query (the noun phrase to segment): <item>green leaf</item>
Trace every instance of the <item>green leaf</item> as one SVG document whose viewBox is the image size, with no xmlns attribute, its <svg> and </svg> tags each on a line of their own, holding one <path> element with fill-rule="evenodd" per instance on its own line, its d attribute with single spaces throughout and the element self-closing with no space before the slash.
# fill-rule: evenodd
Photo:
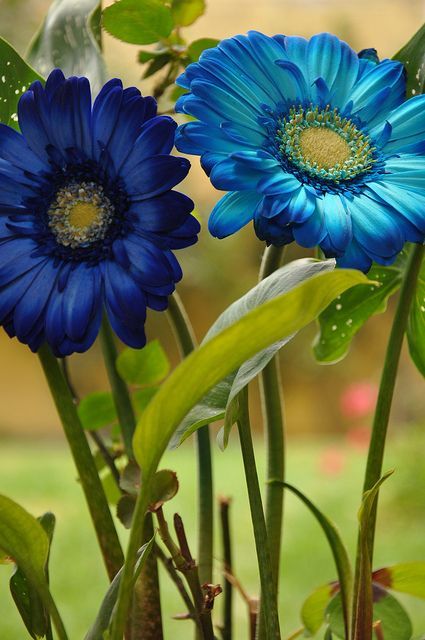
<svg viewBox="0 0 425 640">
<path fill-rule="evenodd" d="M 132 392 L 131 396 L 135 410 L 139 414 L 143 412 L 150 401 L 160 388 L 159 386 L 152 386 L 139 389 L 137 389 Z"/>
<path fill-rule="evenodd" d="M 206 6 L 205 4 L 205 0 L 172 0 L 171 11 L 175 26 L 188 26 L 194 23 L 198 18 L 204 14 Z"/>
<path fill-rule="evenodd" d="M 55 0 L 51 5 L 44 21 L 31 43 L 27 55 L 27 59 L 45 78 L 51 70 L 57 67 L 62 69 L 65 75 L 69 76 L 74 75 L 87 77 L 90 81 L 93 94 L 97 94 L 106 80 L 106 69 L 99 43 L 99 23 L 100 15 L 99 10 L 100 4 L 99 0 Z"/>
<path fill-rule="evenodd" d="M 393 59 L 398 60 L 404 64 L 407 72 L 407 97 L 419 94 L 424 93 L 425 85 L 425 23 L 404 47 L 395 55 Z"/>
<path fill-rule="evenodd" d="M 41 600 L 37 592 L 29 581 L 20 567 L 16 566 L 16 569 L 10 579 L 10 590 L 16 606 L 27 629 L 32 638 L 37 638 L 44 637 L 50 627 L 50 621 L 48 613 Z M 56 522 L 54 514 L 47 512 L 37 519 L 40 523 L 48 537 L 50 547 Z M 48 580 L 47 563 L 47 559 L 45 570 L 46 579 Z"/>
<path fill-rule="evenodd" d="M 112 394 L 109 392 L 94 392 L 84 397 L 81 401 L 78 407 L 78 415 L 85 430 L 96 430 L 112 424 L 117 421 L 117 416 Z"/>
<path fill-rule="evenodd" d="M 173 438 L 171 445 L 177 446 L 192 433 L 201 426 L 224 418 L 228 408 L 226 427 L 219 435 L 219 444 L 224 448 L 227 444 L 231 428 L 237 413 L 229 410 L 234 407 L 233 400 L 237 395 L 270 361 L 280 348 L 292 338 L 291 333 L 245 362 L 217 385 L 193 408 L 178 427 Z M 334 269 L 335 264 L 334 260 L 318 261 L 310 259 L 302 259 L 293 262 L 279 269 L 258 284 L 245 295 L 231 305 L 220 316 L 207 333 L 202 343 L 205 344 L 220 332 L 246 315 L 249 311 L 278 296 L 291 290 L 302 282 L 321 273 Z"/>
<path fill-rule="evenodd" d="M 327 606 L 339 588 L 335 583 L 328 583 L 319 587 L 312 592 L 303 603 L 301 611 L 301 618 L 306 630 L 313 636 L 320 628 L 323 624 L 325 620 Z"/>
<path fill-rule="evenodd" d="M 192 42 L 189 46 L 187 50 L 189 58 L 190 58 L 191 62 L 196 62 L 199 58 L 202 52 L 207 49 L 212 48 L 218 45 L 220 41 L 216 39 L 210 38 L 202 38 Z"/>
<path fill-rule="evenodd" d="M 362 501 L 358 516 L 359 522 L 359 573 L 358 586 L 355 595 L 355 600 L 354 604 L 355 608 L 354 640 L 361 640 L 367 637 L 373 621 L 372 596 L 372 570 L 368 544 L 368 535 L 372 510 L 382 483 L 392 475 L 393 471 L 389 471 L 380 478 L 371 489 L 367 491 L 363 494 Z"/>
<path fill-rule="evenodd" d="M 130 461 L 126 466 L 123 471 L 120 478 L 120 486 L 123 491 L 131 495 L 137 496 L 140 491 L 141 476 L 141 472 L 139 467 L 135 461 L 130 460 Z"/>
<path fill-rule="evenodd" d="M 148 66 L 143 74 L 143 78 L 147 78 L 153 75 L 159 71 L 167 65 L 172 59 L 172 55 L 168 53 L 161 54 L 163 55 L 155 57 L 152 61 Z"/>
<path fill-rule="evenodd" d="M 156 58 L 160 57 L 169 50 L 167 49 L 162 48 L 159 50 L 150 51 L 144 50 L 140 50 L 138 53 L 138 61 L 142 64 L 144 64 Z"/>
<path fill-rule="evenodd" d="M 167 357 L 158 340 L 150 341 L 143 349 L 137 349 L 127 348 L 122 351 L 118 357 L 117 362 L 117 368 L 120 375 L 127 383 L 141 385 L 150 385 L 158 383 L 168 375 L 170 369 L 170 365 Z"/>
<path fill-rule="evenodd" d="M 117 598 L 123 569 L 121 569 L 117 574 L 111 583 L 103 600 L 94 624 L 85 636 L 84 640 L 105 640 L 105 634 L 108 630 Z M 137 555 L 137 561 L 133 578 L 133 582 L 136 581 L 145 563 L 147 558 L 152 551 L 155 539 L 153 536 L 152 539 L 141 547 Z"/>
<path fill-rule="evenodd" d="M 372 577 L 373 581 L 386 588 L 411 595 L 420 598 L 425 599 L 425 562 L 421 561 L 402 563 L 379 569 L 373 572 Z"/>
<path fill-rule="evenodd" d="M 17 112 L 17 106 L 19 98 L 32 82 L 38 80 L 43 80 L 40 75 L 25 62 L 9 43 L 0 37 L 0 122 L 19 130 Z"/>
<path fill-rule="evenodd" d="M 123 41 L 134 44 L 151 44 L 169 36 L 173 27 L 173 19 L 170 9 L 160 0 L 121 0 L 106 8 L 103 12 L 103 26 L 113 36 Z"/>
<path fill-rule="evenodd" d="M 390 594 L 384 589 L 378 585 L 373 584 L 373 620 L 375 624 L 380 621 L 382 633 L 382 637 L 386 640 L 411 640 L 413 631 L 411 622 L 407 613 L 400 603 Z M 341 600 L 338 594 L 331 602 L 327 610 L 328 620 L 332 631 L 338 638 L 345 638 L 344 631 L 342 612 Z"/>
<path fill-rule="evenodd" d="M 276 342 L 284 339 L 308 324 L 338 295 L 351 286 L 368 281 L 359 271 L 340 269 L 311 278 L 290 291 L 271 300 L 252 310 L 232 325 L 226 328 L 191 354 L 179 364 L 163 384 L 138 421 L 133 442 L 135 455 L 140 465 L 145 483 L 145 490 L 142 484 L 143 501 L 149 502 L 148 495 L 154 473 L 172 435 L 182 420 L 197 403 L 220 381 L 256 354 Z"/>
<path fill-rule="evenodd" d="M 407 330 L 407 337 L 410 355 L 420 373 L 425 377 L 425 261 L 423 260 L 417 283 L 416 289 L 409 315 Z"/>
<path fill-rule="evenodd" d="M 117 503 L 116 514 L 118 518 L 123 525 L 126 529 L 130 529 L 132 524 L 133 514 L 135 509 L 136 501 L 136 497 L 133 495 L 124 495 L 119 498 Z"/>
<path fill-rule="evenodd" d="M 388 299 L 400 286 L 402 278 L 402 271 L 396 267 L 387 267 L 373 266 L 367 277 L 372 281 L 367 289 L 362 286 L 355 287 L 345 292 L 335 300 L 319 315 L 319 333 L 316 337 L 313 346 L 314 354 L 317 360 L 322 363 L 334 363 L 344 358 L 348 351 L 352 340 L 354 336 L 371 316 L 386 311 Z M 375 285 L 380 282 L 380 286 Z"/>
<path fill-rule="evenodd" d="M 116 505 L 121 497 L 121 493 L 118 487 L 117 488 L 117 483 L 109 468 L 108 468 L 101 474 L 101 481 L 103 489 L 109 504 L 112 505 Z"/>
<path fill-rule="evenodd" d="M 150 511 L 155 511 L 161 507 L 166 502 L 171 500 L 178 492 L 179 485 L 176 473 L 172 470 L 164 469 L 156 472 L 154 478 L 152 490 L 150 496 L 150 505 L 149 507 Z"/>
<path fill-rule="evenodd" d="M 293 493 L 307 506 L 318 522 L 322 529 L 329 543 L 334 560 L 337 572 L 343 610 L 344 624 L 347 636 L 350 623 L 350 616 L 353 582 L 352 571 L 348 553 L 337 529 L 333 522 L 314 505 L 303 493 L 293 486 L 285 482 L 282 485 Z M 332 585 L 328 585 L 328 589 L 332 589 Z M 307 626 L 303 618 L 303 623 Z"/>
</svg>

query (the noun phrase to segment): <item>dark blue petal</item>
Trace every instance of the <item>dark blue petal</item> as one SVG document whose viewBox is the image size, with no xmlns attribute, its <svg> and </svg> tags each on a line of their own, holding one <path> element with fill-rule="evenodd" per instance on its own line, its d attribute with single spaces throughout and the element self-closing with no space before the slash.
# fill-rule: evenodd
<svg viewBox="0 0 425 640">
<path fill-rule="evenodd" d="M 165 155 L 157 155 L 143 160 L 124 176 L 127 191 L 136 201 L 148 199 L 164 193 L 172 188 L 186 177 L 190 167 L 190 163 L 188 159 Z"/>
<path fill-rule="evenodd" d="M 133 169 L 141 161 L 154 155 L 169 154 L 173 148 L 175 131 L 177 126 L 174 120 L 166 116 L 158 116 L 144 123 L 136 140 L 131 146 L 127 158 L 120 169 L 120 172 L 124 175 Z"/>
<path fill-rule="evenodd" d="M 167 232 L 180 227 L 186 220 L 189 213 L 193 210 L 194 204 L 187 196 L 174 191 L 170 191 L 159 196 L 139 202 L 133 203 L 131 207 L 131 213 L 135 213 L 137 217 L 132 220 L 136 228 L 142 231 L 159 232 L 163 231 Z"/>
</svg>

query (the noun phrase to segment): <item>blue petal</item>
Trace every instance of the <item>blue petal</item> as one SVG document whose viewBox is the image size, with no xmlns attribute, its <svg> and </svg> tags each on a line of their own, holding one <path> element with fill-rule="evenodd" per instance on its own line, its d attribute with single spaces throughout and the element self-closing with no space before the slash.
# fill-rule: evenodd
<svg viewBox="0 0 425 640">
<path fill-rule="evenodd" d="M 131 213 L 135 213 L 137 217 L 133 222 L 138 230 L 152 232 L 168 232 L 178 228 L 183 224 L 194 207 L 192 200 L 179 192 L 171 191 L 151 199 L 147 199 L 137 203 L 133 203 L 130 210 Z"/>
<path fill-rule="evenodd" d="M 93 152 L 95 158 L 99 160 L 102 149 L 107 146 L 112 135 L 120 112 L 123 95 L 122 85 L 110 80 L 103 88 L 96 99 L 93 107 L 92 120 L 92 130 Z"/>
<path fill-rule="evenodd" d="M 346 249 L 344 254 L 336 259 L 338 267 L 347 268 L 357 269 L 365 272 L 369 271 L 372 264 L 372 260 L 357 242 L 354 238 Z"/>
<path fill-rule="evenodd" d="M 385 60 L 376 65 L 357 82 L 350 93 L 350 99 L 353 104 L 351 112 L 359 117 L 371 127 L 385 120 L 389 113 L 404 101 L 406 88 L 404 70 L 403 65 L 398 62 L 389 60 Z"/>
<path fill-rule="evenodd" d="M 48 167 L 29 147 L 26 141 L 22 135 L 13 129 L 0 122 L 0 157 L 9 162 L 13 165 L 21 169 L 34 173 L 45 171 Z"/>
<path fill-rule="evenodd" d="M 27 91 L 21 97 L 18 104 L 18 117 L 20 128 L 26 141 L 31 149 L 44 163 L 48 163 L 49 157 L 46 149 L 51 142 L 45 128 L 36 104 L 34 95 L 31 91 Z"/>
<path fill-rule="evenodd" d="M 238 190 L 242 191 L 255 189 L 258 182 L 264 174 L 274 170 L 278 165 L 277 161 L 271 157 L 260 157 L 255 153 L 247 153 L 243 154 L 234 154 L 214 166 L 211 172 L 210 178 L 213 185 L 220 190 Z"/>
<path fill-rule="evenodd" d="M 63 320 L 66 333 L 72 341 L 78 342 L 82 340 L 87 331 L 87 328 L 93 315 L 93 310 L 98 303 L 100 291 L 100 280 L 96 277 L 97 267 L 91 268 L 82 263 L 76 267 L 69 275 L 67 285 L 63 295 Z"/>
<path fill-rule="evenodd" d="M 340 40 L 335 36 L 327 33 L 323 33 L 312 37 L 308 43 L 307 52 L 307 70 L 310 86 L 320 77 L 324 80 L 332 96 L 333 103 L 337 105 L 341 104 L 346 100 L 358 74 L 359 62 L 357 54 L 344 42 Z"/>
<path fill-rule="evenodd" d="M 14 310 L 13 319 L 15 331 L 18 338 L 23 341 L 33 328 L 35 324 L 44 312 L 56 280 L 58 271 L 54 266 L 53 261 L 48 260 L 43 267 L 38 273 L 31 285 L 31 293 L 22 297 L 17 304 Z"/>
<path fill-rule="evenodd" d="M 405 239 L 401 229 L 399 221 L 392 214 L 392 210 L 370 198 L 365 195 L 361 195 L 354 198 L 348 205 L 351 215 L 353 230 L 353 235 L 369 256 L 374 257 L 379 256 L 383 258 L 391 258 L 401 251 L 404 244 Z"/>
<path fill-rule="evenodd" d="M 300 223 L 304 222 L 314 213 L 316 206 L 317 196 L 313 194 L 310 190 L 306 188 L 302 185 L 296 192 L 294 192 L 286 208 L 285 214 L 286 213 L 289 221 L 296 223 Z"/>
<path fill-rule="evenodd" d="M 401 151 L 414 151 L 414 147 L 417 145 L 423 146 L 423 142 L 425 138 L 425 95 L 421 95 L 412 97 L 396 108 L 387 118 L 392 130 L 390 138 L 383 148 L 384 152 L 388 154 L 397 153 Z M 378 126 L 371 132 L 373 136 L 378 136 L 383 127 L 384 123 Z M 413 149 L 408 148 L 413 147 Z"/>
<path fill-rule="evenodd" d="M 420 241 L 424 239 L 425 229 L 425 192 L 421 193 L 412 192 L 407 188 L 383 181 L 381 182 L 372 182 L 368 184 L 368 189 L 364 192 L 385 205 L 387 204 L 394 209 L 393 213 L 393 217 L 397 219 L 404 232 L 406 240 L 413 241 Z M 414 225 L 416 232 L 410 228 L 410 225 Z"/>
<path fill-rule="evenodd" d="M 240 229 L 253 219 L 255 209 L 262 196 L 255 191 L 244 191 L 240 192 L 231 192 L 225 195 L 215 206 L 210 216 L 208 224 L 209 230 L 212 235 L 219 238 L 223 238 L 234 233 Z"/>
<path fill-rule="evenodd" d="M 146 299 L 141 287 L 137 285 L 128 272 L 114 262 L 108 261 L 105 267 L 105 296 L 108 301 L 114 308 L 116 314 L 129 326 L 136 328 L 144 324 L 146 317 Z"/>
<path fill-rule="evenodd" d="M 321 207 L 316 205 L 314 212 L 305 221 L 300 224 L 294 224 L 292 227 L 293 235 L 296 242 L 301 246 L 307 248 L 311 248 L 320 245 L 326 234 L 327 233 L 323 211 Z"/>
<path fill-rule="evenodd" d="M 258 191 L 259 191 L 265 195 L 271 196 L 285 194 L 290 194 L 299 189 L 301 184 L 297 178 L 292 174 L 286 173 L 280 169 L 272 174 L 262 177 L 257 186 Z"/>
<path fill-rule="evenodd" d="M 380 179 L 389 183 L 410 189 L 419 193 L 424 193 L 425 189 L 425 157 L 413 155 L 400 155 L 402 156 L 391 158 L 385 162 L 386 173 L 380 175 Z"/>
<path fill-rule="evenodd" d="M 153 155 L 169 154 L 174 146 L 174 136 L 177 125 L 173 119 L 166 116 L 157 116 L 144 123 L 137 139 L 129 150 L 129 154 L 122 166 L 120 170 L 123 174 L 130 171 L 141 161 Z"/>
<path fill-rule="evenodd" d="M 350 214 L 347 210 L 346 205 L 347 201 L 338 195 L 326 193 L 323 199 L 317 199 L 317 206 L 321 208 L 323 212 L 327 232 L 332 255 L 337 256 L 342 255 L 345 251 L 352 238 L 352 227 Z"/>
<path fill-rule="evenodd" d="M 185 178 L 190 168 L 190 163 L 187 159 L 173 156 L 163 155 L 157 155 L 143 160 L 124 176 L 127 192 L 135 201 L 144 200 L 161 194 L 171 189 Z"/>
</svg>

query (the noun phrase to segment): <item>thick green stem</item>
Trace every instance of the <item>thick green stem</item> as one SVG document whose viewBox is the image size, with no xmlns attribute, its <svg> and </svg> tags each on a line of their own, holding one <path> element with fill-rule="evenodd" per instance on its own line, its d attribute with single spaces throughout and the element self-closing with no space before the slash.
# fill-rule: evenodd
<svg viewBox="0 0 425 640">
<path fill-rule="evenodd" d="M 197 562 L 201 583 L 212 583 L 213 554 L 213 514 L 214 510 L 213 497 L 213 479 L 210 435 L 208 425 L 196 431 L 196 440 L 198 471 L 198 549 Z M 188 316 L 178 295 L 175 292 L 169 301 L 168 315 L 182 356 L 184 357 L 190 354 L 196 346 L 196 339 Z"/>
<path fill-rule="evenodd" d="M 116 367 L 116 362 L 118 354 L 115 343 L 114 336 L 106 316 L 104 316 L 100 333 L 100 337 L 104 359 L 117 413 L 127 455 L 130 459 L 133 458 L 132 447 L 132 440 L 136 424 L 135 416 L 127 386 L 119 374 Z"/>
<path fill-rule="evenodd" d="M 370 490 L 381 478 L 387 431 L 400 356 L 411 304 L 416 288 L 417 280 L 423 257 L 424 245 L 416 245 L 411 251 L 401 287 L 399 298 L 387 347 L 375 412 L 363 486 L 363 492 Z M 375 536 L 378 498 L 376 499 L 370 515 L 367 543 L 367 552 L 369 556 L 371 567 L 373 564 L 374 540 Z M 356 615 L 358 598 L 361 587 L 360 568 L 360 543 L 357 552 L 356 571 L 354 585 L 353 616 L 354 614 L 353 629 L 356 628 Z"/>
<path fill-rule="evenodd" d="M 223 590 L 223 613 L 222 640 L 232 640 L 233 614 L 233 586 L 227 576 L 232 575 L 232 548 L 231 531 L 229 514 L 229 510 L 231 499 L 222 497 L 219 502 L 222 537 L 223 555 L 223 563 L 226 574 Z"/>
<path fill-rule="evenodd" d="M 280 634 L 277 603 L 277 596 L 273 574 L 268 538 L 254 453 L 248 407 L 248 392 L 246 388 L 239 393 L 239 410 L 238 427 L 249 499 L 257 556 L 260 578 L 262 598 L 261 602 L 264 619 L 264 634 L 265 640 L 280 640 Z"/>
<path fill-rule="evenodd" d="M 266 508 L 265 512 L 266 524 L 270 549 L 272 568 L 276 592 L 278 592 L 283 516 L 283 497 L 284 493 L 283 482 L 285 478 L 285 448 L 283 402 L 283 397 L 281 386 L 279 359 L 277 354 L 263 370 L 259 378 L 263 417 L 266 440 L 267 462 Z M 276 247 L 272 245 L 265 250 L 260 271 L 260 280 L 264 279 L 279 268 L 283 257 L 284 247 Z M 263 640 L 265 632 L 265 621 L 261 608 L 260 610 L 258 638 Z M 273 480 L 279 480 L 279 482 L 269 482 Z"/>
<path fill-rule="evenodd" d="M 409 257 L 409 261 L 406 268 L 392 327 L 387 347 L 384 365 L 382 372 L 369 449 L 364 481 L 363 492 L 371 489 L 381 477 L 386 437 L 395 385 L 400 355 L 412 300 L 416 289 L 417 280 L 424 253 L 424 245 L 415 245 Z M 372 564 L 377 505 L 377 499 L 371 514 L 368 543 L 370 558 Z"/>
<path fill-rule="evenodd" d="M 79 476 L 96 532 L 110 580 L 114 577 L 123 564 L 123 554 L 105 494 L 85 435 L 70 391 L 67 385 L 57 360 L 47 345 L 43 345 L 40 349 L 38 354 L 68 441 Z"/>
</svg>

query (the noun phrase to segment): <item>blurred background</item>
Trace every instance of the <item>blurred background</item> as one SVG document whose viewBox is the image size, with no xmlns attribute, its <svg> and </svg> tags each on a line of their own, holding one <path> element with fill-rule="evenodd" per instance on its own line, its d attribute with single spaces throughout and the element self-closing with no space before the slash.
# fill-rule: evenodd
<svg viewBox="0 0 425 640">
<path fill-rule="evenodd" d="M 312 357 L 311 344 L 317 330 L 313 325 L 297 336 L 281 353 L 289 445 L 290 479 L 319 500 L 322 507 L 336 517 L 352 548 L 363 466 L 377 384 L 392 315 L 392 304 L 386 314 L 371 319 L 354 341 L 349 356 L 334 366 L 318 366 Z M 71 462 L 63 445 L 61 429 L 36 357 L 29 350 L 0 331 L 0 443 L 4 461 L 0 466 L 0 491 L 27 505 L 34 514 L 50 508 L 60 517 L 56 563 L 61 555 L 93 543 Z M 424 0 L 360 0 L 345 2 L 338 0 L 207 0 L 207 13 L 185 32 L 189 40 L 204 37 L 222 38 L 254 28 L 270 35 L 281 33 L 309 36 L 320 31 L 332 31 L 357 50 L 374 46 L 381 57 L 390 57 L 407 41 L 425 19 Z M 425 559 L 423 528 L 425 524 L 424 421 L 424 384 L 405 351 L 402 358 L 392 419 L 388 464 L 400 470 L 389 485 L 381 516 L 381 544 L 377 560 L 388 563 L 403 559 Z M 207 216 L 219 196 L 199 167 L 198 158 L 192 158 L 193 169 L 182 189 L 194 199 L 204 227 L 199 243 L 178 255 L 184 270 L 184 281 L 178 286 L 199 340 L 224 308 L 256 283 L 263 247 L 248 227 L 233 237 L 220 241 L 209 237 L 206 226 Z M 284 576 L 291 584 L 291 594 L 281 595 L 287 633 L 298 624 L 298 607 L 311 588 L 334 577 L 329 572 L 330 557 L 307 513 L 289 499 L 288 514 L 294 518 L 287 531 Z M 98 577 L 92 595 L 95 603 L 105 587 L 100 561 L 94 551 L 65 570 L 59 568 L 59 590 L 69 616 L 73 639 L 81 637 L 92 614 L 91 598 L 82 597 L 75 582 L 81 570 Z M 0 33 L 23 54 L 49 6 L 48 0 L 0 0 Z M 233 442 L 226 454 L 215 452 L 219 491 L 229 493 L 229 482 L 235 497 L 235 519 L 241 532 L 250 531 L 237 443 Z M 141 70 L 136 61 L 139 46 L 121 43 L 105 34 L 104 47 L 109 73 L 149 93 L 150 83 L 140 80 Z M 71 357 L 71 372 L 81 394 L 108 387 L 99 348 L 95 346 L 88 354 Z M 194 522 L 193 479 L 194 461 L 190 444 L 168 457 L 167 464 L 180 470 L 186 480 L 176 506 Z M 21 640 L 7 594 L 3 569 L 0 573 L 0 637 L 5 640 Z M 179 360 L 165 314 L 150 313 L 147 325 L 148 339 L 159 338 L 174 364 Z M 245 532 L 238 540 L 238 569 L 249 591 L 257 591 L 255 568 L 244 566 L 243 558 L 252 557 L 252 536 Z M 414 616 L 416 638 L 425 632 L 425 606 L 407 602 Z M 251 400 L 261 460 L 262 456 L 258 393 L 254 388 Z M 287 260 L 307 254 L 290 245 Z M 172 623 L 173 638 L 187 637 L 177 623 Z M 246 624 L 242 603 L 238 609 L 238 624 Z M 80 612 L 77 620 L 72 613 L 76 601 Z M 313 574 L 311 558 L 316 560 Z"/>
</svg>

